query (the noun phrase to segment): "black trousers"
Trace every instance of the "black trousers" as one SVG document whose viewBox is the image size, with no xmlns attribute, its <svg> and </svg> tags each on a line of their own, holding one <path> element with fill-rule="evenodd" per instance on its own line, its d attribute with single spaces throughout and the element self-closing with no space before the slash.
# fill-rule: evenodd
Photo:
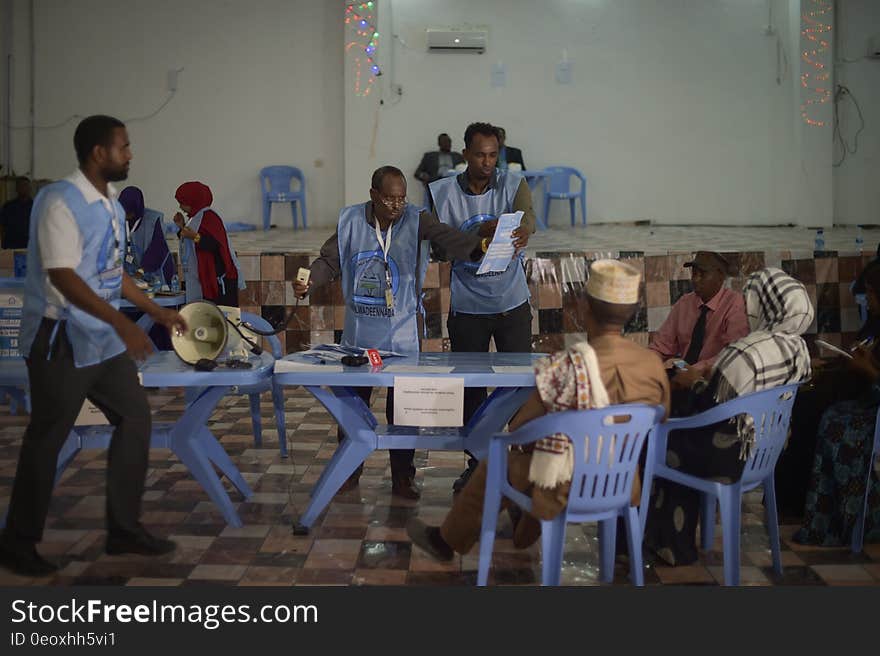
<svg viewBox="0 0 880 656">
<path fill-rule="evenodd" d="M 78 368 L 74 365 L 72 349 L 62 324 L 50 349 L 50 338 L 55 322 L 44 318 L 26 361 L 29 374 L 32 414 L 22 441 L 3 540 L 20 544 L 35 544 L 41 540 L 54 484 L 58 455 L 70 432 L 85 399 L 92 401 L 105 415 L 114 428 L 108 454 L 106 509 L 108 532 L 115 535 L 134 533 L 140 528 L 141 501 L 147 472 L 151 430 L 151 413 L 144 388 L 139 384 L 135 362 L 124 353 L 96 365 Z"/>
<path fill-rule="evenodd" d="M 239 307 L 238 292 L 238 279 L 224 279 L 223 285 L 220 289 L 216 298 L 205 298 L 219 305 L 227 306 L 234 307 Z"/>
<path fill-rule="evenodd" d="M 411 478 L 415 476 L 414 457 L 415 449 L 394 449 L 388 451 L 392 474 L 392 478 Z M 394 409 L 393 402 L 394 388 L 388 388 L 385 414 L 388 425 L 393 425 Z M 373 388 L 367 387 L 352 388 L 364 401 L 369 408 L 370 399 Z M 340 443 L 344 438 L 344 434 L 340 427 L 337 432 L 337 439 Z M 363 464 L 352 474 L 359 477 L 363 470 Z"/>
<path fill-rule="evenodd" d="M 490 339 L 494 338 L 497 352 L 531 352 L 531 327 L 532 315 L 530 305 L 528 301 L 509 311 L 496 314 L 469 314 L 450 312 L 447 323 L 452 352 L 489 352 Z M 466 388 L 464 394 L 464 422 L 467 423 L 487 397 L 486 388 Z"/>
</svg>

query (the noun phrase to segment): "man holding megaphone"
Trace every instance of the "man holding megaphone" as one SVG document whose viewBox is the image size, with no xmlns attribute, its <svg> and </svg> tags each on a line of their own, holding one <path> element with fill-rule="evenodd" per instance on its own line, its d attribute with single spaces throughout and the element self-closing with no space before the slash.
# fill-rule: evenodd
<svg viewBox="0 0 880 656">
<path fill-rule="evenodd" d="M 160 307 L 145 296 L 123 270 L 125 247 L 125 213 L 110 182 L 126 180 L 132 155 L 125 124 L 109 116 L 91 116 L 79 123 L 73 139 L 80 167 L 70 177 L 45 187 L 36 198 L 31 218 L 24 300 L 19 343 L 28 368 L 32 413 L 22 443 L 5 529 L 0 538 L 0 564 L 24 576 L 44 576 L 58 567 L 41 557 L 35 546 L 41 539 L 53 487 L 58 456 L 87 397 L 102 410 L 114 428 L 108 455 L 106 505 L 108 534 L 105 548 L 108 554 L 134 553 L 156 556 L 174 550 L 175 543 L 150 535 L 139 522 L 147 468 L 151 433 L 151 413 L 144 388 L 139 384 L 136 360 L 144 359 L 152 349 L 148 336 L 118 309 L 121 296 L 174 332 L 187 331 L 186 323 L 175 310 Z"/>
<path fill-rule="evenodd" d="M 341 211 L 337 231 L 321 248 L 321 256 L 312 264 L 310 281 L 294 281 L 295 294 L 301 298 L 311 290 L 340 277 L 346 306 L 342 344 L 365 349 L 373 348 L 411 355 L 419 351 L 418 315 L 421 308 L 421 290 L 428 263 L 428 250 L 419 248 L 422 241 L 429 241 L 457 259 L 478 261 L 488 248 L 492 232 L 466 233 L 441 223 L 433 213 L 423 211 L 407 202 L 407 185 L 403 173 L 394 166 L 383 166 L 375 171 L 372 177 L 369 202 L 346 207 Z M 414 483 L 413 449 L 389 449 L 392 474 L 392 495 L 418 500 L 420 494 Z M 393 390 L 389 389 L 385 416 L 389 424 L 393 423 Z M 361 466 L 340 489 L 344 491 L 358 485 Z M 369 406 L 371 388 L 359 387 L 355 390 Z M 338 437 L 340 443 L 344 437 L 340 430 Z"/>
</svg>

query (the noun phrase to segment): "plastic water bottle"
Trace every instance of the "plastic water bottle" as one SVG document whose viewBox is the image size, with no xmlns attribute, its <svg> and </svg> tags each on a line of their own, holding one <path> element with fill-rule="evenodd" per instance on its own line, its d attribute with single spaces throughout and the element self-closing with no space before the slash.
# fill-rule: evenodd
<svg viewBox="0 0 880 656">
<path fill-rule="evenodd" d="M 820 228 L 816 232 L 814 251 L 825 251 L 824 229 Z"/>
<path fill-rule="evenodd" d="M 864 243 L 862 231 L 862 226 L 858 225 L 856 228 L 855 251 L 859 252 L 863 251 Z"/>
<path fill-rule="evenodd" d="M 179 293 L 180 287 L 178 276 L 176 274 L 171 278 L 170 288 L 173 293 Z"/>
</svg>

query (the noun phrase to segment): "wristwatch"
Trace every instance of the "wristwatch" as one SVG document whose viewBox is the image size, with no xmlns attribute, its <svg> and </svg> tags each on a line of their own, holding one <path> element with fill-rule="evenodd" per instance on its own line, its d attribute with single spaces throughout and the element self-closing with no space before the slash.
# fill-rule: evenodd
<svg viewBox="0 0 880 656">
<path fill-rule="evenodd" d="M 193 239 L 194 243 L 198 244 L 201 240 L 202 237 L 201 234 L 197 233 Z"/>
<path fill-rule="evenodd" d="M 694 393 L 699 394 L 703 392 L 708 386 L 708 382 L 703 378 L 699 378 L 692 384 L 691 389 Z"/>
<path fill-rule="evenodd" d="M 491 239 L 487 237 L 481 240 L 480 245 L 482 252 L 485 253 L 487 252 L 489 244 L 491 243 Z"/>
</svg>

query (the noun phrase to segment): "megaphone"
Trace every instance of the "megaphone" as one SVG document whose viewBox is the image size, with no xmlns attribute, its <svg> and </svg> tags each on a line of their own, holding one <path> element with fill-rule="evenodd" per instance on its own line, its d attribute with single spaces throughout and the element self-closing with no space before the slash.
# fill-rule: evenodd
<svg viewBox="0 0 880 656">
<path fill-rule="evenodd" d="M 179 312 L 188 326 L 187 332 L 178 334 L 174 331 L 171 336 L 172 346 L 175 352 L 182 361 L 194 365 L 200 360 L 210 360 L 225 359 L 229 360 L 246 359 L 249 352 L 258 354 L 263 351 L 259 344 L 260 338 L 243 326 L 239 307 L 220 306 L 208 301 L 201 300 L 186 304 Z"/>
</svg>

